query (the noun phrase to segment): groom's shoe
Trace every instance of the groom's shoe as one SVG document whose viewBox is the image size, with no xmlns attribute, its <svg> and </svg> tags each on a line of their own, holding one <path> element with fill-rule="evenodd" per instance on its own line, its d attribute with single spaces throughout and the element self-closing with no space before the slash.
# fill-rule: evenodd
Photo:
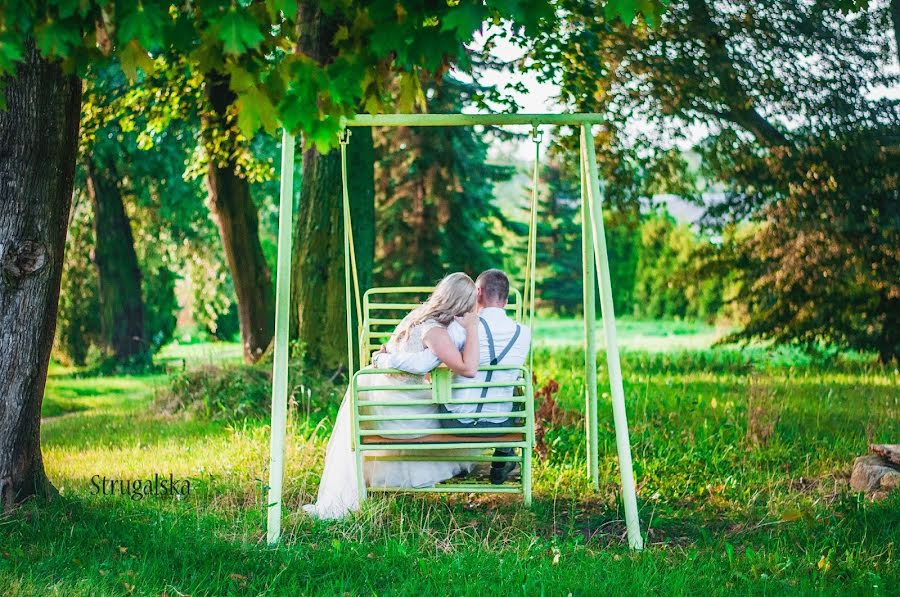
<svg viewBox="0 0 900 597">
<path fill-rule="evenodd" d="M 490 479 L 492 484 L 497 485 L 503 484 L 509 477 L 516 468 L 518 463 L 514 461 L 505 461 L 503 462 L 493 462 L 490 471 Z M 515 450 L 506 450 L 496 449 L 493 456 L 515 456 Z"/>
</svg>

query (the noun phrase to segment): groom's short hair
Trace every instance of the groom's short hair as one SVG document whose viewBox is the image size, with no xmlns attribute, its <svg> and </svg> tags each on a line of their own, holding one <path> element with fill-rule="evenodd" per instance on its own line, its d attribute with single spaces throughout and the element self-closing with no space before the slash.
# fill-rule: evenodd
<svg viewBox="0 0 900 597">
<path fill-rule="evenodd" d="M 476 281 L 480 286 L 485 297 L 489 300 L 504 301 L 508 301 L 510 284 L 507 275 L 502 271 L 498 269 L 488 269 L 480 274 Z"/>
</svg>

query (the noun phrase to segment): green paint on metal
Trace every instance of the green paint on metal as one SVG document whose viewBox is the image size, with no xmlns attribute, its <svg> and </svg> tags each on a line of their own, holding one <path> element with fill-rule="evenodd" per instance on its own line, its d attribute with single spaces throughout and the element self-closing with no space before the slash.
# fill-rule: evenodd
<svg viewBox="0 0 900 597">
<path fill-rule="evenodd" d="M 282 137 L 281 182 L 280 188 L 276 291 L 276 305 L 273 372 L 272 409 L 271 423 L 267 528 L 267 544 L 275 545 L 280 537 L 281 525 L 282 491 L 284 468 L 284 444 L 287 414 L 289 333 L 291 254 L 292 246 L 293 176 L 295 139 L 285 130 Z"/>
<path fill-rule="evenodd" d="M 362 126 L 384 126 L 388 127 L 405 126 L 472 126 L 481 125 L 485 126 L 526 125 L 532 126 L 545 125 L 563 125 L 578 126 L 586 123 L 597 124 L 605 122 L 604 116 L 600 114 L 592 114 L 583 113 L 579 114 L 385 114 L 379 115 L 359 114 L 352 118 L 344 121 L 345 126 L 351 127 Z"/>
<path fill-rule="evenodd" d="M 370 456 L 382 460 L 420 461 L 495 462 L 513 461 L 521 463 L 521 484 L 498 486 L 480 483 L 444 483 L 428 488 L 399 488 L 369 487 L 370 492 L 428 492 L 521 493 L 526 504 L 531 503 L 531 459 L 534 443 L 534 401 L 530 370 L 526 367 L 517 367 L 498 365 L 483 368 L 494 370 L 513 370 L 519 373 L 520 379 L 510 382 L 453 383 L 453 373 L 443 366 L 431 372 L 431 400 L 410 400 L 362 399 L 361 394 L 375 395 L 389 391 L 392 386 L 360 386 L 358 381 L 361 376 L 383 373 L 383 370 L 361 370 L 355 374 L 351 385 L 353 430 L 358 472 L 362 471 L 364 461 L 369 458 L 368 453 L 378 452 Z M 466 400 L 467 404 L 508 402 L 519 405 L 515 411 L 486 413 L 445 413 L 369 414 L 368 408 L 387 402 L 395 407 L 446 404 L 452 400 L 452 391 L 461 387 L 523 387 L 523 396 L 501 397 L 473 397 Z M 509 418 L 510 426 L 486 429 L 468 428 L 393 429 L 377 427 L 379 422 L 402 420 L 446 420 L 460 418 Z M 485 455 L 448 455 L 447 450 L 459 449 L 490 450 L 498 447 L 520 448 L 520 455 L 509 457 L 497 457 Z M 408 437 L 428 437 L 430 441 L 419 443 L 407 443 Z M 404 450 L 401 455 L 385 455 L 383 450 Z M 501 434 L 514 434 L 512 440 L 492 436 Z M 478 441 L 458 441 L 462 437 L 468 437 Z"/>
<path fill-rule="evenodd" d="M 616 436 L 616 440 L 629 545 L 635 550 L 643 549 L 643 541 L 640 531 L 631 453 L 619 352 L 618 347 L 607 249 L 602 212 L 602 203 L 593 137 L 589 125 L 582 126 L 583 154 L 588 182 L 587 190 L 595 264 L 599 274 L 600 294 L 603 323 L 606 338 L 607 360 Z"/>
<path fill-rule="evenodd" d="M 595 298 L 596 281 L 589 207 L 586 188 L 587 178 L 585 170 L 586 162 L 581 159 L 582 240 L 583 288 L 584 337 L 585 351 L 585 422 L 588 476 L 595 491 L 599 490 L 598 415 L 597 376 L 597 352 L 595 330 L 596 321 Z"/>
<path fill-rule="evenodd" d="M 383 436 L 401 434 L 386 430 L 360 429 L 360 421 L 375 422 L 359 410 L 376 406 L 426 405 L 452 399 L 452 390 L 464 387 L 498 387 L 494 384 L 452 384 L 451 377 L 437 374 L 439 387 L 430 400 L 362 400 L 359 394 L 418 389 L 432 389 L 433 385 L 360 387 L 358 375 L 392 373 L 396 370 L 366 370 L 373 352 L 390 333 L 372 326 L 394 325 L 401 320 L 393 317 L 372 317 L 372 312 L 387 311 L 409 312 L 421 303 L 397 301 L 378 303 L 372 296 L 420 294 L 430 292 L 432 287 L 396 287 L 367 290 L 361 302 L 353 248 L 346 166 L 347 129 L 341 139 L 348 352 L 349 371 L 354 372 L 352 316 L 354 301 L 358 315 L 359 371 L 351 376 L 350 392 L 353 445 L 360 498 L 365 500 L 368 490 L 363 477 L 363 458 L 393 458 L 370 452 L 394 448 L 405 452 L 396 459 L 416 459 L 409 452 L 422 452 L 422 460 L 453 459 L 446 451 L 461 448 L 486 450 L 499 446 L 521 448 L 521 457 L 469 456 L 479 462 L 521 460 L 521 484 L 498 486 L 477 483 L 447 484 L 415 490 L 404 488 L 371 488 L 371 491 L 391 491 L 521 493 L 526 506 L 531 504 L 532 454 L 535 439 L 533 389 L 531 368 L 521 368 L 523 381 L 508 385 L 524 386 L 524 396 L 479 400 L 483 402 L 510 402 L 526 406 L 523 426 L 491 429 L 491 433 L 520 433 L 523 440 L 503 442 L 486 437 L 481 441 L 453 441 L 453 437 L 483 435 L 483 430 L 457 429 L 449 430 L 435 429 L 419 430 L 424 435 L 448 435 L 448 440 L 424 444 L 399 443 Z M 608 351 L 608 362 L 623 495 L 630 546 L 639 550 L 642 546 L 637 510 L 621 372 L 615 328 L 606 243 L 603 228 L 599 180 L 590 125 L 605 121 L 600 114 L 398 114 L 390 115 L 359 115 L 344 122 L 345 127 L 370 126 L 568 125 L 581 127 L 582 198 L 584 281 L 586 413 L 588 468 L 593 486 L 598 487 L 598 440 L 594 287 L 597 283 L 596 270 L 600 271 L 601 304 Z M 277 543 L 280 533 L 284 445 L 287 408 L 287 374 L 294 146 L 294 138 L 284 133 L 282 151 L 276 295 L 276 318 L 267 535 L 268 544 Z M 533 324 L 534 257 L 529 255 L 525 302 L 516 290 L 507 308 L 519 322 L 524 320 L 526 303 L 530 304 L 529 318 Z M 532 216 L 528 240 L 533 243 L 536 217 Z M 384 442 L 361 444 L 363 437 L 382 438 Z M 417 430 L 402 430 L 403 435 Z M 500 366 L 481 370 L 505 368 Z"/>
<path fill-rule="evenodd" d="M 451 401 L 451 389 L 452 373 L 448 368 L 440 367 L 431 371 L 433 399 L 436 404 L 445 405 Z M 431 418 L 433 414 L 428 417 Z"/>
</svg>

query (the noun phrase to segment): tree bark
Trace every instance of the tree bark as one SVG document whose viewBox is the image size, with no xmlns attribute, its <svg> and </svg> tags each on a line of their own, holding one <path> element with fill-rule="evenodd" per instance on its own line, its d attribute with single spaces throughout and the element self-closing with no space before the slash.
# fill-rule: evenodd
<svg viewBox="0 0 900 597">
<path fill-rule="evenodd" d="M 326 155 L 319 155 L 311 143 L 304 139 L 300 203 L 294 229 L 294 254 L 292 264 L 292 329 L 304 348 L 307 363 L 327 369 L 336 369 L 346 364 L 346 324 L 340 153 L 335 150 Z M 375 229 L 374 186 L 374 148 L 371 129 L 354 127 L 348 149 L 349 189 L 355 248 L 361 290 L 365 291 L 371 284 Z M 301 3 L 298 50 L 322 63 L 328 63 L 334 56 L 331 42 L 339 24 L 323 15 L 316 3 Z"/>
<path fill-rule="evenodd" d="M 102 340 L 118 362 L 123 362 L 146 359 L 149 354 L 145 330 L 145 310 L 142 296 L 141 275 L 129 219 L 125 211 L 114 157 L 96 152 L 86 160 L 87 190 L 92 202 L 94 215 L 93 224 L 95 236 L 94 262 L 97 270 L 99 291 L 101 333 Z"/>
<path fill-rule="evenodd" d="M 900 65 L 900 0 L 891 0 L 890 8 L 895 42 L 897 64 Z"/>
<path fill-rule="evenodd" d="M 236 293 L 244 359 L 248 363 L 256 362 L 262 356 L 272 339 L 274 331 L 274 292 L 270 271 L 264 257 L 259 237 L 259 226 L 257 209 L 252 199 L 248 181 L 237 174 L 235 161 L 229 158 L 222 164 L 211 155 L 207 176 L 210 209 L 217 224 Z M 226 121 L 226 111 L 235 98 L 228 86 L 228 79 L 217 74 L 206 78 L 206 92 L 220 126 Z"/>
<path fill-rule="evenodd" d="M 7 111 L 0 111 L 0 510 L 6 511 L 16 503 L 32 495 L 50 495 L 52 488 L 44 470 L 40 448 L 40 416 L 48 365 L 55 329 L 66 232 L 72 196 L 81 98 L 81 83 L 77 77 L 64 74 L 58 63 L 50 63 L 39 56 L 30 42 L 25 51 L 25 62 L 18 67 L 15 77 L 8 77 L 6 91 Z"/>
</svg>

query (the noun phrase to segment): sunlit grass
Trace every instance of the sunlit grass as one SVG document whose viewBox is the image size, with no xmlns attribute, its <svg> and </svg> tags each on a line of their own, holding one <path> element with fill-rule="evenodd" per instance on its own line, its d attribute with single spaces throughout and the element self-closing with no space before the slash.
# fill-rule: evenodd
<svg viewBox="0 0 900 597">
<path fill-rule="evenodd" d="M 620 318 L 616 322 L 616 331 L 620 348 L 627 350 L 637 350 L 655 352 L 707 349 L 730 330 L 699 322 L 640 320 Z M 560 318 L 538 318 L 535 323 L 534 338 L 537 345 L 553 347 L 570 346 L 582 346 L 584 341 L 584 324 L 582 319 Z M 607 345 L 602 321 L 598 321 L 595 331 L 597 345 L 601 350 Z"/>
<path fill-rule="evenodd" d="M 333 524 L 315 523 L 298 510 L 315 495 L 336 401 L 313 395 L 314 408 L 292 410 L 286 458 L 284 542 L 276 552 L 263 547 L 268 435 L 266 420 L 223 422 L 161 415 L 150 405 L 167 386 L 166 376 L 77 379 L 70 370 L 54 367 L 48 387 L 42 436 L 46 469 L 63 496 L 50 505 L 30 504 L 0 522 L 0 585 L 10 594 L 240 594 L 279 593 L 527 594 L 670 593 L 890 593 L 900 582 L 896 550 L 900 527 L 900 497 L 873 504 L 848 490 L 850 462 L 871 442 L 900 439 L 900 374 L 860 358 L 818 363 L 790 352 L 755 349 L 745 353 L 728 350 L 626 352 L 623 361 L 641 518 L 648 548 L 643 554 L 630 553 L 624 542 L 614 435 L 603 356 L 600 365 L 600 490 L 596 493 L 585 478 L 582 353 L 576 348 L 542 347 L 535 354 L 538 386 L 553 378 L 562 386 L 555 398 L 567 411 L 566 420 L 548 422 L 549 457 L 535 466 L 535 507 L 526 511 L 515 497 L 393 497 L 372 499 L 360 514 Z M 139 480 L 158 473 L 192 480 L 192 495 L 181 500 L 92 495 L 92 475 Z M 204 357 L 231 353 L 213 346 Z"/>
</svg>

